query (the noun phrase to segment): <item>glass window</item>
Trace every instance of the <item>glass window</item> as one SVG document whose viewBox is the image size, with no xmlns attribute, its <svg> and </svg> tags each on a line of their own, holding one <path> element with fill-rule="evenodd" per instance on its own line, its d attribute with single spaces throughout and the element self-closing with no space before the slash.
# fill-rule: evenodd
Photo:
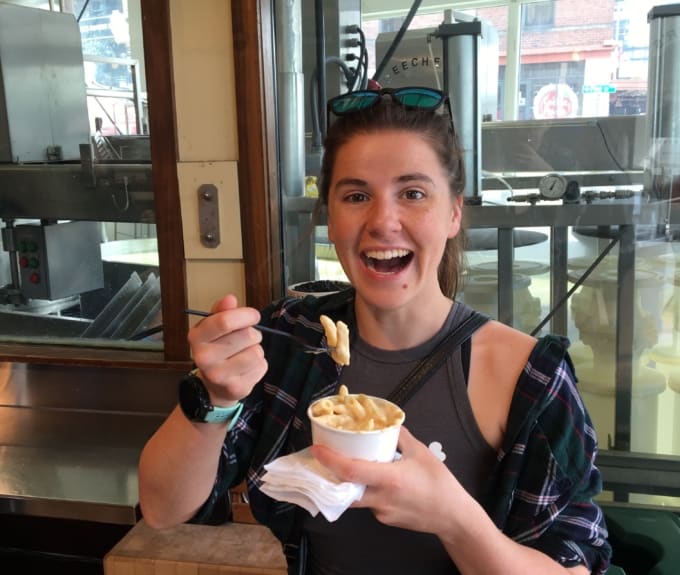
<svg viewBox="0 0 680 575">
<path fill-rule="evenodd" d="M 523 29 L 543 29 L 548 28 L 554 25 L 555 11 L 555 2 L 550 1 L 522 5 L 522 16 L 521 20 Z"/>
<path fill-rule="evenodd" d="M 41 343 L 151 350 L 162 349 L 162 334 L 158 332 L 161 300 L 143 64 L 140 5 L 138 0 L 76 0 L 70 4 L 74 13 L 57 12 L 59 3 L 24 2 L 0 4 L 0 68 L 5 91 L 0 115 L 8 121 L 9 132 L 0 134 L 0 210 L 3 249 L 0 253 L 0 343 Z"/>
<path fill-rule="evenodd" d="M 680 64 L 677 36 L 680 17 L 658 8 L 675 2 L 655 0 L 557 0 L 549 2 L 461 1 L 453 6 L 426 2 L 408 22 L 410 2 L 355 1 L 326 3 L 325 58 L 341 58 L 353 73 L 365 74 L 383 86 L 426 85 L 450 91 L 461 138 L 473 143 L 467 145 L 469 269 L 459 298 L 520 329 L 536 335 L 550 332 L 568 335 L 582 392 L 600 436 L 602 449 L 613 453 L 634 451 L 657 457 L 680 454 L 680 321 L 678 219 L 672 200 L 679 194 L 680 142 L 674 128 L 680 115 L 680 96 L 674 74 Z M 344 278 L 321 218 L 314 221 L 315 181 L 322 150 L 318 144 L 313 154 L 307 149 L 302 176 L 308 185 L 295 201 L 284 201 L 286 284 Z M 301 71 L 306 80 L 313 75 L 319 37 L 312 13 L 303 12 L 301 22 L 307 60 Z M 461 47 L 446 48 L 446 41 L 459 24 L 476 25 L 483 33 L 468 33 L 479 64 Z M 680 501 L 661 493 L 651 495 L 643 487 L 627 489 L 630 502 L 679 506 Z M 454 71 L 473 66 L 474 86 L 456 84 Z M 328 74 L 327 98 L 349 89 Z M 472 100 L 479 103 L 478 116 L 463 107 Z M 475 171 L 474 154 L 481 154 L 481 168 Z M 299 137 L 308 140 L 312 130 L 309 125 Z M 311 99 L 311 107 L 321 108 L 323 103 Z M 286 99 L 285 86 L 278 96 Z"/>
</svg>

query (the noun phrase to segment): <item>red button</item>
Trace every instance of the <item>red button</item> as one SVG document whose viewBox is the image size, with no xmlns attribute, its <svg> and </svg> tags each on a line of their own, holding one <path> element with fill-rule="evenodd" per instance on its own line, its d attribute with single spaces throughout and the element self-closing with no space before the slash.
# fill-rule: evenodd
<svg viewBox="0 0 680 575">
<path fill-rule="evenodd" d="M 19 263 L 20 267 L 24 268 L 28 267 L 28 259 L 26 256 L 22 256 L 19 261 Z"/>
<path fill-rule="evenodd" d="M 32 273 L 29 278 L 30 283 L 36 284 L 40 283 L 40 275 L 37 273 Z"/>
</svg>

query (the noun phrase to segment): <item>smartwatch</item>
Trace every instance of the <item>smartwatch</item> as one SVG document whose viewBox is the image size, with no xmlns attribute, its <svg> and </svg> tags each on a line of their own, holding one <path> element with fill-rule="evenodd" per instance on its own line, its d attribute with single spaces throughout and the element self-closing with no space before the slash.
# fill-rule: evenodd
<svg viewBox="0 0 680 575">
<path fill-rule="evenodd" d="M 179 385 L 179 405 L 187 419 L 194 422 L 217 423 L 223 423 L 232 419 L 232 426 L 238 417 L 243 407 L 241 402 L 229 407 L 219 407 L 212 404 L 209 394 L 202 380 L 192 371 L 181 379 Z"/>
</svg>

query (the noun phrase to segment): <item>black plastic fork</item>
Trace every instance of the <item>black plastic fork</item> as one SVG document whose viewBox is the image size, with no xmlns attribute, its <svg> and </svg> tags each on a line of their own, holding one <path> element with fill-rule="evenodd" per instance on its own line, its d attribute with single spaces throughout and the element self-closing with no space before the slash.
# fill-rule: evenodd
<svg viewBox="0 0 680 575">
<path fill-rule="evenodd" d="M 285 337 L 295 342 L 306 353 L 315 354 L 326 353 L 331 354 L 335 348 L 329 347 L 319 347 L 310 345 L 300 338 L 287 332 L 264 326 L 259 324 L 251 326 L 263 332 Z M 213 315 L 209 312 L 188 308 L 183 311 L 190 315 L 205 317 Z"/>
</svg>

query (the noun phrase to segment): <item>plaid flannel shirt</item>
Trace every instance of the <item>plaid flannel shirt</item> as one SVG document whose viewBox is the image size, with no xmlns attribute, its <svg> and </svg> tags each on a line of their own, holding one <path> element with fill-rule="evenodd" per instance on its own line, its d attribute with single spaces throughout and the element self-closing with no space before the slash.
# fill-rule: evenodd
<svg viewBox="0 0 680 575">
<path fill-rule="evenodd" d="M 519 543 L 536 548 L 567 567 L 585 563 L 594 574 L 603 574 L 608 567 L 611 553 L 602 511 L 592 498 L 601 491 L 601 477 L 594 463 L 598 442 L 577 388 L 571 362 L 566 352 L 567 339 L 547 335 L 539 340 L 517 384 L 510 411 L 505 441 L 498 455 L 498 462 L 481 503 L 500 530 Z M 276 458 L 303 449 L 311 444 L 311 432 L 306 410 L 313 399 L 335 393 L 341 371 L 330 356 L 303 354 L 285 339 L 265 336 L 262 341 L 270 369 L 245 400 L 241 416 L 227 436 L 221 454 L 218 474 L 213 491 L 193 522 L 208 522 L 230 487 L 246 479 L 251 509 L 257 520 L 270 528 L 283 545 L 291 571 L 297 560 L 300 535 L 301 509 L 292 504 L 273 500 L 259 490 L 265 465 Z M 321 298 L 283 299 L 262 312 L 262 323 L 296 334 L 312 344 L 322 343 L 325 335 L 318 316 L 324 314 L 347 323 L 354 335 L 353 289 Z"/>
</svg>

